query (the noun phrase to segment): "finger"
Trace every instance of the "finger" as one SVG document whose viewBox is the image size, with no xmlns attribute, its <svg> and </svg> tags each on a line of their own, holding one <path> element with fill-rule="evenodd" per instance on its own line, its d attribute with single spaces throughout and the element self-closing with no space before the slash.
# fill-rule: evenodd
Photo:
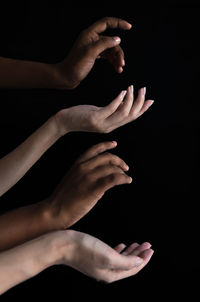
<svg viewBox="0 0 200 302">
<path fill-rule="evenodd" d="M 140 116 L 149 109 L 149 108 L 154 102 L 154 100 L 149 100 L 145 101 L 143 106 L 138 115 L 138 118 Z"/>
<path fill-rule="evenodd" d="M 125 97 L 123 105 L 120 109 L 120 112 L 124 114 L 125 116 L 128 115 L 132 107 L 133 103 L 133 94 L 134 90 L 133 85 L 132 85 L 128 87 L 126 96 Z"/>
<path fill-rule="evenodd" d="M 143 263 L 144 260 L 140 257 L 134 256 L 128 257 L 130 256 L 125 256 L 122 254 L 116 254 L 116 255 L 111 258 L 113 259 L 110 259 L 110 265 L 112 270 L 129 270 L 139 266 Z"/>
<path fill-rule="evenodd" d="M 139 113 L 139 112 L 142 108 L 144 104 L 146 91 L 146 87 L 143 87 L 145 88 L 141 88 L 138 92 L 138 95 L 136 99 L 133 104 L 130 114 L 134 114 L 135 115 Z"/>
<path fill-rule="evenodd" d="M 141 252 L 139 255 L 139 257 L 140 257 L 145 261 L 149 261 L 152 256 L 154 252 L 154 250 L 150 248 L 146 250 Z"/>
<path fill-rule="evenodd" d="M 100 36 L 98 40 L 92 44 L 91 48 L 90 49 L 91 55 L 95 57 L 96 58 L 103 52 L 108 49 L 112 48 L 118 45 L 121 41 L 121 39 L 120 38 L 116 36 L 114 37 L 104 36 Z"/>
<path fill-rule="evenodd" d="M 125 184 L 129 184 L 132 182 L 132 178 L 127 175 L 124 173 L 117 173 L 115 174 L 111 174 L 105 177 L 106 178 L 99 179 L 96 183 L 96 187 L 99 191 L 101 195 L 103 191 L 103 194 L 108 190 L 115 186 Z"/>
<path fill-rule="evenodd" d="M 115 155 L 107 152 L 102 154 L 101 154 L 87 161 L 84 165 L 86 165 L 87 169 L 92 170 L 100 166 L 106 166 L 104 165 L 111 166 L 117 166 L 121 168 L 121 169 L 126 171 L 130 168 L 128 166 L 122 159 Z"/>
<path fill-rule="evenodd" d="M 114 250 L 118 252 L 119 253 L 121 253 L 126 247 L 126 245 L 122 243 L 118 244 L 118 245 L 114 247 Z"/>
<path fill-rule="evenodd" d="M 140 255 L 140 253 L 150 248 L 151 246 L 152 245 L 148 242 L 145 242 L 143 243 L 134 249 L 130 254 L 130 255 L 134 255 L 136 256 Z"/>
<path fill-rule="evenodd" d="M 130 245 L 122 254 L 126 256 L 130 254 L 132 252 L 134 252 L 132 251 L 140 245 L 138 243 L 134 243 Z"/>
<path fill-rule="evenodd" d="M 107 177 L 108 175 L 117 174 L 124 174 L 124 172 L 121 168 L 114 165 L 110 165 L 106 164 L 107 165 L 100 166 L 95 168 L 90 174 L 90 176 L 93 182 L 97 182 L 100 179 Z"/>
<path fill-rule="evenodd" d="M 89 149 L 81 156 L 79 158 L 76 162 L 76 165 L 78 162 L 78 164 L 88 160 L 95 157 L 96 156 L 101 153 L 114 148 L 117 146 L 117 142 L 115 141 L 111 141 L 113 142 L 104 142 L 97 144 L 93 146 Z"/>
<path fill-rule="evenodd" d="M 123 103 L 121 101 L 121 105 L 119 106 L 118 107 L 116 111 L 112 113 L 113 114 L 108 117 L 107 118 L 107 123 L 111 123 L 109 124 L 115 127 L 115 128 L 118 127 L 123 126 L 121 125 L 125 124 L 130 121 L 129 115 L 131 110 L 132 110 L 133 98 L 133 85 L 129 86 L 131 87 L 128 87 L 126 96 Z"/>
<path fill-rule="evenodd" d="M 122 19 L 118 18 L 110 17 L 106 17 L 99 20 L 93 24 L 88 28 L 88 31 L 94 32 L 97 34 L 101 33 L 108 29 L 109 28 L 117 28 L 127 30 L 131 29 L 132 25 L 126 21 Z"/>
<path fill-rule="evenodd" d="M 113 271 L 111 274 L 110 279 L 114 281 L 120 280 L 134 275 L 138 273 L 140 271 L 147 265 L 151 258 L 154 252 L 152 249 L 147 249 L 149 250 L 144 251 L 141 258 L 143 259 L 143 260 L 142 264 L 129 270 L 123 270 Z"/>
<path fill-rule="evenodd" d="M 116 111 L 118 107 L 119 107 L 123 100 L 125 95 L 127 94 L 126 90 L 122 90 L 124 91 L 121 91 L 119 95 L 109 104 L 106 106 L 101 110 L 102 114 L 103 117 L 106 118 Z"/>
<path fill-rule="evenodd" d="M 117 72 L 119 72 L 119 68 L 121 67 L 121 68 L 125 65 L 124 54 L 123 50 L 122 49 L 119 45 L 116 46 L 109 49 L 107 49 L 101 54 L 101 58 L 103 58 L 109 61 L 114 67 Z"/>
</svg>

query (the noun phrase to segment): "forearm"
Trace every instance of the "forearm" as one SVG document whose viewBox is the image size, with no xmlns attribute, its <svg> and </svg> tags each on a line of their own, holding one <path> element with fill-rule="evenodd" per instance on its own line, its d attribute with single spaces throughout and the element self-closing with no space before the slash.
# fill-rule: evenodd
<svg viewBox="0 0 200 302">
<path fill-rule="evenodd" d="M 39 236 L 50 232 L 64 229 L 59 220 L 59 218 L 57 215 L 48 199 L 37 203 L 23 207 L 7 212 L 0 216 L 0 251 L 3 251 L 7 249 L 12 248 L 29 240 L 31 240 Z"/>
<path fill-rule="evenodd" d="M 0 295 L 14 286 L 36 275 L 50 266 L 62 263 L 62 253 L 63 247 L 65 250 L 65 258 L 69 256 L 67 251 L 70 250 L 70 243 L 68 246 L 67 231 L 59 231 L 42 236 L 34 240 L 25 243 L 17 247 L 4 252 L 0 253 Z"/>
<path fill-rule="evenodd" d="M 0 196 L 2 195 L 21 179 L 24 175 L 43 154 L 49 148 L 59 139 L 61 135 L 54 116 L 53 116 L 21 144 L 14 150 L 7 155 L 0 159 Z"/>
<path fill-rule="evenodd" d="M 57 88 L 60 80 L 58 70 L 55 68 L 56 64 L 50 64 L 30 61 L 26 61 L 7 58 L 0 57 L 0 88 L 21 88 L 25 89 L 32 88 Z"/>
</svg>

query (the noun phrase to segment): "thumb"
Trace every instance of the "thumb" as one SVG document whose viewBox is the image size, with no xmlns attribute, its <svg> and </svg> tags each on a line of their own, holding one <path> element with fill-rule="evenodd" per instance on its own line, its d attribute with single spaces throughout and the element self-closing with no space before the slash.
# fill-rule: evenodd
<svg viewBox="0 0 200 302">
<path fill-rule="evenodd" d="M 121 40 L 118 36 L 111 37 L 105 36 L 100 36 L 99 40 L 98 40 L 94 43 L 92 48 L 96 57 L 101 53 L 107 49 L 114 47 L 119 44 L 120 44 Z"/>
</svg>

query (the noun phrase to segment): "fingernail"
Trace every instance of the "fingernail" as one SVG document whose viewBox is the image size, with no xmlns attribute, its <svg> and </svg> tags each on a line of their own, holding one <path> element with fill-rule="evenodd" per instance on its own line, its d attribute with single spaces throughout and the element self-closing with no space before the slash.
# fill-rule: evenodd
<svg viewBox="0 0 200 302">
<path fill-rule="evenodd" d="M 119 42 L 122 40 L 118 37 L 116 36 L 112 38 L 115 40 L 113 41 Z"/>
<path fill-rule="evenodd" d="M 144 87 L 142 92 L 143 94 L 144 97 L 146 93 L 146 87 Z"/>
<path fill-rule="evenodd" d="M 150 107 L 154 102 L 154 100 L 152 100 L 150 104 Z"/>
<path fill-rule="evenodd" d="M 117 145 L 117 142 L 116 141 L 112 141 L 112 144 Z"/>
<path fill-rule="evenodd" d="M 126 171 L 127 170 L 129 170 L 129 166 L 125 164 Z"/>
<path fill-rule="evenodd" d="M 121 97 L 124 98 L 127 92 L 128 91 L 124 90 L 121 92 Z"/>
<path fill-rule="evenodd" d="M 131 92 L 133 95 L 133 85 L 130 86 Z"/>
<path fill-rule="evenodd" d="M 125 60 L 123 58 L 122 62 L 122 66 L 125 66 Z"/>
<path fill-rule="evenodd" d="M 143 263 L 143 259 L 139 258 L 138 257 L 138 261 L 137 259 L 135 266 L 137 267 L 139 266 Z"/>
<path fill-rule="evenodd" d="M 129 177 L 129 183 L 132 183 L 132 179 L 133 178 Z"/>
</svg>

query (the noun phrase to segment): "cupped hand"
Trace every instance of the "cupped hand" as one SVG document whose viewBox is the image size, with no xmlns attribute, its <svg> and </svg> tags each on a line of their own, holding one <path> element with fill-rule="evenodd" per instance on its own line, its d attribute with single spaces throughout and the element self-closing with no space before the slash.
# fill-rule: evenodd
<svg viewBox="0 0 200 302">
<path fill-rule="evenodd" d="M 106 151 L 117 146 L 116 142 L 103 142 L 92 147 L 83 154 L 75 163 L 66 175 L 48 200 L 48 205 L 53 218 L 52 224 L 55 224 L 55 229 L 64 229 L 72 225 L 90 211 L 107 190 L 117 185 L 124 184 L 128 184 L 132 182 L 132 179 L 124 172 L 129 169 L 125 162 L 117 156 L 104 151 Z"/>
<path fill-rule="evenodd" d="M 117 28 L 125 30 L 131 29 L 131 24 L 124 20 L 117 18 L 110 17 L 106 17 L 99 20 L 86 29 L 82 31 L 73 46 L 66 58 L 62 62 L 53 65 L 57 75 L 58 81 L 58 88 L 63 89 L 72 89 L 78 86 L 81 81 L 86 77 L 92 68 L 94 64 L 96 59 L 101 58 L 105 58 L 113 65 L 117 72 L 122 72 L 125 64 L 123 51 L 119 45 L 121 41 L 119 37 L 113 37 L 101 35 L 106 29 L 111 28 Z"/>
<path fill-rule="evenodd" d="M 65 249 L 62 250 L 62 264 L 65 264 L 99 281 L 109 283 L 135 275 L 145 267 L 152 257 L 154 251 L 150 248 L 151 244 L 147 242 L 142 243 L 141 245 L 134 243 L 127 247 L 122 243 L 115 247 L 114 249 L 98 239 L 90 235 L 72 230 L 67 230 L 66 232 L 67 240 L 71 247 L 71 252 L 69 258 L 69 249 L 66 254 Z"/>
<path fill-rule="evenodd" d="M 84 131 L 104 133 L 108 133 L 121 126 L 133 121 L 143 114 L 153 104 L 153 100 L 145 100 L 146 88 L 141 88 L 138 93 L 137 97 L 134 101 L 134 90 L 132 85 L 128 87 L 127 91 L 122 91 L 111 103 L 104 107 L 99 107 L 91 105 L 80 105 L 60 110 L 56 115 L 56 120 L 61 136 L 68 132 L 75 131 Z"/>
</svg>

